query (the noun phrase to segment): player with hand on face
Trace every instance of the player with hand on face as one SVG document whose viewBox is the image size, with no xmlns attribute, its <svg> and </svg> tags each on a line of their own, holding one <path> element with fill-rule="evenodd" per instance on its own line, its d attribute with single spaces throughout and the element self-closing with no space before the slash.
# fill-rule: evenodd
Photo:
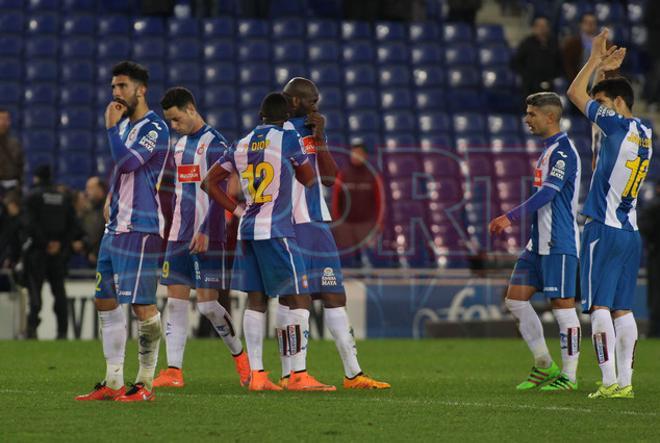
<svg viewBox="0 0 660 443">
<path fill-rule="evenodd" d="M 190 288 L 196 289 L 198 311 L 209 320 L 232 354 L 242 385 L 248 385 L 250 372 L 248 360 L 229 314 L 218 301 L 220 291 L 228 293 L 228 281 L 225 263 L 225 230 L 224 209 L 212 200 L 200 189 L 202 180 L 208 170 L 227 149 L 227 142 L 221 134 L 206 123 L 198 112 L 194 97 L 188 89 L 181 87 L 173 87 L 167 91 L 161 101 L 164 114 L 173 129 L 182 136 L 175 145 L 174 158 L 176 169 L 173 215 L 163 267 L 161 283 L 167 287 L 168 292 L 166 342 L 168 369 L 162 371 L 154 381 L 154 386 L 184 387 L 182 365 L 188 330 Z"/>
<path fill-rule="evenodd" d="M 505 304 L 517 321 L 519 330 L 534 357 L 534 365 L 527 379 L 517 386 L 517 390 L 527 390 L 543 385 L 540 390 L 574 390 L 578 388 L 576 375 L 579 356 L 581 335 L 580 325 L 575 306 L 576 286 L 578 267 L 579 233 L 577 221 L 578 202 L 581 172 L 580 156 L 572 142 L 560 128 L 562 105 L 558 95 L 550 92 L 540 92 L 526 97 L 527 109 L 525 120 L 531 132 L 543 138 L 544 149 L 537 162 L 534 177 L 535 193 L 521 205 L 494 219 L 489 226 L 490 232 L 498 234 L 523 217 L 531 216 L 532 224 L 530 241 L 516 263 L 507 292 Z M 544 337 L 542 323 L 529 301 L 536 292 L 541 292 L 550 299 L 554 315 L 559 325 L 561 354 L 563 366 L 561 371 L 551 357 Z"/>
</svg>

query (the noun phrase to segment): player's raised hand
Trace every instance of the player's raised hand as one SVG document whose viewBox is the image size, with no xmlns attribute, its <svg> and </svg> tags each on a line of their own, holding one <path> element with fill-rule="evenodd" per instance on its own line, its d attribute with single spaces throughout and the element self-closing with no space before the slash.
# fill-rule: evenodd
<svg viewBox="0 0 660 443">
<path fill-rule="evenodd" d="M 607 41 L 609 34 L 609 28 L 603 28 L 601 32 L 592 39 L 592 45 L 590 57 L 595 59 L 599 61 L 606 56 L 607 52 Z"/>
<path fill-rule="evenodd" d="M 321 113 L 317 112 L 312 112 L 314 113 L 309 114 L 307 118 L 307 124 L 312 125 L 313 127 L 313 137 L 318 140 L 325 140 L 325 131 L 326 119 Z"/>
<path fill-rule="evenodd" d="M 499 234 L 503 232 L 507 228 L 511 226 L 511 222 L 506 215 L 502 215 L 492 220 L 489 224 L 489 231 L 492 233 Z"/>
<path fill-rule="evenodd" d="M 205 234 L 201 232 L 197 232 L 194 236 L 189 247 L 189 249 L 192 254 L 205 253 L 208 249 L 209 237 Z"/>
<path fill-rule="evenodd" d="M 603 72 L 616 70 L 620 67 L 625 57 L 626 53 L 626 48 L 619 48 L 613 45 L 607 52 L 605 56 L 601 62 L 600 68 Z"/>
<path fill-rule="evenodd" d="M 114 127 L 119 122 L 126 111 L 127 107 L 123 104 L 113 99 L 108 105 L 105 112 L 105 124 L 107 129 Z"/>
</svg>

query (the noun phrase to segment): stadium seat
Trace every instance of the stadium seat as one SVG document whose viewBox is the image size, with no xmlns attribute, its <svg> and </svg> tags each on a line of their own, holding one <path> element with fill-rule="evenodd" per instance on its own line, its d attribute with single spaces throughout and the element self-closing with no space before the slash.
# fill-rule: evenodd
<svg viewBox="0 0 660 443">
<path fill-rule="evenodd" d="M 94 36 L 96 32 L 96 21 L 94 16 L 90 15 L 75 15 L 66 18 L 63 23 L 62 32 L 63 35 L 81 35 Z"/>
<path fill-rule="evenodd" d="M 59 7 L 59 0 L 29 0 L 25 2 L 27 4 L 26 7 L 29 11 L 33 11 L 37 12 L 44 11 L 58 11 Z"/>
<path fill-rule="evenodd" d="M 450 67 L 460 65 L 475 65 L 477 58 L 477 53 L 473 45 L 467 44 L 455 44 L 457 45 L 448 46 L 445 50 L 445 63 Z"/>
<path fill-rule="evenodd" d="M 446 108 L 445 103 L 446 99 L 444 89 L 437 89 L 425 89 L 421 91 L 416 92 L 415 97 L 415 101 L 416 107 L 418 111 L 434 110 L 438 110 Z"/>
<path fill-rule="evenodd" d="M 56 62 L 52 60 L 37 60 L 35 61 L 27 61 L 25 65 L 26 75 L 26 79 L 29 81 L 48 81 L 53 82 L 57 81 L 57 70 L 58 66 Z"/>
<path fill-rule="evenodd" d="M 343 108 L 343 98 L 342 89 L 335 87 L 323 87 L 320 93 L 320 104 L 323 109 L 326 107 L 335 108 Z"/>
<path fill-rule="evenodd" d="M 378 22 L 375 26 L 375 37 L 377 41 L 402 41 L 406 40 L 407 36 L 407 32 L 406 28 L 404 24 L 399 22 Z"/>
<path fill-rule="evenodd" d="M 409 88 L 400 88 L 398 89 L 385 90 L 381 91 L 381 108 L 384 110 L 388 110 L 411 109 L 413 106 L 413 101 Z"/>
<path fill-rule="evenodd" d="M 84 82 L 93 82 L 95 78 L 94 65 L 91 61 L 74 61 L 72 60 L 63 65 L 61 71 L 61 81 L 65 83 L 77 81 Z M 108 78 L 108 83 L 111 81 Z"/>
<path fill-rule="evenodd" d="M 420 143 L 420 147 L 425 151 L 433 151 L 440 150 L 453 152 L 457 149 L 455 149 L 452 137 L 448 134 L 442 134 L 428 135 L 422 134 L 419 141 Z"/>
<path fill-rule="evenodd" d="M 37 129 L 32 129 L 29 131 L 24 131 L 22 138 L 23 147 L 27 155 L 36 152 L 49 152 L 51 153 L 55 151 L 56 147 L 55 133 L 51 130 Z"/>
<path fill-rule="evenodd" d="M 306 55 L 305 45 L 302 40 L 286 40 L 279 42 L 275 42 L 272 47 L 273 61 L 276 62 L 301 63 L 305 61 Z"/>
<path fill-rule="evenodd" d="M 19 57 L 23 52 L 23 45 L 24 41 L 22 37 L 20 36 L 8 34 L 0 34 L 0 57 Z"/>
<path fill-rule="evenodd" d="M 370 110 L 378 107 L 378 100 L 376 91 L 371 88 L 358 88 L 354 89 L 346 89 L 346 110 Z"/>
<path fill-rule="evenodd" d="M 520 135 L 521 129 L 520 124 L 520 120 L 517 115 L 509 114 L 489 114 L 487 119 L 488 131 L 491 135 L 501 135 L 505 134 L 512 135 Z"/>
<path fill-rule="evenodd" d="M 426 66 L 413 69 L 413 83 L 419 88 L 436 88 L 444 86 L 445 82 L 445 70 L 438 66 Z"/>
<path fill-rule="evenodd" d="M 4 58 L 0 60 L 0 80 L 7 81 L 17 81 L 22 80 L 22 70 L 23 66 L 21 62 L 14 59 L 10 59 Z"/>
<path fill-rule="evenodd" d="M 21 95 L 21 87 L 20 83 L 16 82 L 0 82 L 0 103 L 4 105 L 5 104 L 13 104 L 15 105 L 20 103 L 22 98 Z"/>
<path fill-rule="evenodd" d="M 372 37 L 372 33 L 371 26 L 369 22 L 361 21 L 344 21 L 342 24 L 342 38 L 347 41 L 364 40 L 370 40 Z"/>
<path fill-rule="evenodd" d="M 132 26 L 133 30 L 133 36 L 143 38 L 145 37 L 150 38 L 157 37 L 165 35 L 165 27 L 163 19 L 159 17 L 145 17 L 143 18 L 135 19 Z"/>
<path fill-rule="evenodd" d="M 201 51 L 201 46 L 197 38 L 176 38 L 169 42 L 167 46 L 168 50 L 168 58 L 172 61 L 188 61 L 191 63 L 195 63 L 199 58 Z"/>
<path fill-rule="evenodd" d="M 61 54 L 63 58 L 68 59 L 74 58 L 85 59 L 93 59 L 96 53 L 96 43 L 94 39 L 90 37 L 76 37 L 78 38 L 64 39 L 61 43 L 62 52 Z"/>
<path fill-rule="evenodd" d="M 99 110 L 102 114 L 104 111 L 104 109 L 112 98 L 112 93 L 109 81 L 107 85 L 98 85 L 95 89 L 95 101 Z"/>
<path fill-rule="evenodd" d="M 331 109 L 324 106 L 323 111 L 326 118 L 326 129 L 330 132 L 336 131 L 339 132 L 343 132 L 345 125 L 345 116 L 342 110 L 336 109 Z"/>
<path fill-rule="evenodd" d="M 165 82 L 166 78 L 165 65 L 159 60 L 149 60 L 142 63 L 148 70 L 150 79 L 150 86 L 154 83 L 161 83 Z M 197 69 L 197 65 L 195 68 Z"/>
<path fill-rule="evenodd" d="M 33 173 L 37 167 L 44 165 L 49 165 L 52 167 L 54 164 L 54 154 L 51 152 L 41 152 L 37 151 L 28 153 L 26 160 L 27 165 L 28 173 Z"/>
<path fill-rule="evenodd" d="M 644 16 L 645 2 L 647 0 L 629 0 L 627 7 L 627 14 L 628 22 L 632 24 L 641 24 L 642 20 Z"/>
<path fill-rule="evenodd" d="M 562 131 L 568 132 L 572 135 L 573 134 L 586 136 L 591 134 L 591 124 L 584 118 L 580 116 L 576 116 L 574 117 L 563 117 L 560 122 L 560 124 Z"/>
<path fill-rule="evenodd" d="M 474 111 L 482 111 L 485 103 L 483 95 L 477 90 L 453 89 L 451 88 L 446 91 L 447 102 L 451 110 L 455 112 Z M 509 94 L 505 95 L 508 99 Z"/>
<path fill-rule="evenodd" d="M 460 136 L 454 138 L 454 145 L 458 153 L 463 153 L 475 150 L 483 150 L 488 147 L 488 143 L 484 137 L 475 135 L 468 136 Z"/>
<path fill-rule="evenodd" d="M 494 45 L 490 45 L 480 48 L 478 53 L 480 62 L 483 67 L 498 66 L 509 66 L 511 58 L 511 51 L 506 44 L 496 44 Z"/>
<path fill-rule="evenodd" d="M 81 105 L 88 105 L 95 101 L 94 92 L 94 88 L 91 84 L 78 83 L 60 86 L 60 103 L 62 106 Z"/>
<path fill-rule="evenodd" d="M 452 122 L 454 133 L 457 135 L 471 134 L 480 135 L 484 133 L 486 128 L 485 120 L 481 114 L 473 113 L 458 113 L 453 116 Z"/>
<path fill-rule="evenodd" d="M 501 93 L 504 90 L 511 90 L 515 85 L 515 78 L 513 73 L 509 67 L 502 67 L 500 68 L 494 68 L 484 69 L 482 72 L 482 86 L 486 89 L 494 89 Z"/>
<path fill-rule="evenodd" d="M 399 42 L 392 43 L 389 43 L 379 46 L 377 50 L 377 58 L 379 63 L 384 64 L 404 64 L 408 63 L 409 50 L 406 44 Z"/>
<path fill-rule="evenodd" d="M 388 112 L 383 115 L 383 131 L 386 132 L 411 133 L 416 131 L 415 117 L 414 117 L 412 112 L 406 111 L 398 111 L 396 112 Z"/>
<path fill-rule="evenodd" d="M 226 62 L 222 63 L 215 63 L 206 65 L 204 69 L 204 80 L 207 85 L 221 83 L 227 84 L 236 82 L 236 71 L 235 64 L 230 62 Z"/>
<path fill-rule="evenodd" d="M 96 11 L 97 7 L 97 2 L 94 0 L 61 0 L 61 7 L 63 11 L 88 12 L 92 13 Z"/>
<path fill-rule="evenodd" d="M 305 21 L 297 18 L 285 18 L 281 19 L 277 19 L 272 22 L 272 33 L 273 41 L 288 39 L 301 39 L 305 37 Z"/>
<path fill-rule="evenodd" d="M 194 83 L 198 83 L 202 77 L 199 69 L 199 65 L 186 62 L 175 62 L 168 65 L 168 72 L 167 79 L 170 84 L 175 83 L 179 84 Z"/>
<path fill-rule="evenodd" d="M 130 39 L 127 37 L 108 37 L 98 40 L 97 55 L 100 60 L 107 59 L 112 61 L 123 60 L 130 57 L 132 45 Z"/>
<path fill-rule="evenodd" d="M 501 42 L 506 44 L 506 40 L 502 26 L 498 24 L 479 24 L 476 28 L 476 40 L 478 44 L 490 44 L 494 43 Z"/>
<path fill-rule="evenodd" d="M 239 39 L 267 39 L 270 37 L 269 22 L 263 20 L 249 19 L 242 19 L 238 21 L 237 26 L 238 35 Z"/>
<path fill-rule="evenodd" d="M 411 61 L 413 65 L 427 65 L 444 64 L 444 51 L 437 44 L 429 43 L 421 43 L 412 47 L 411 54 Z"/>
<path fill-rule="evenodd" d="M 239 83 L 246 86 L 253 85 L 265 85 L 270 86 L 271 82 L 271 69 L 269 63 L 248 63 L 250 64 L 245 64 L 239 67 Z"/>
<path fill-rule="evenodd" d="M 309 77 L 306 65 L 299 63 L 289 63 L 285 64 L 281 64 L 273 66 L 273 90 L 280 90 L 292 77 L 302 77 L 306 78 Z"/>
<path fill-rule="evenodd" d="M 137 60 L 162 60 L 165 55 L 166 41 L 159 37 L 142 37 L 133 41 L 132 42 L 132 57 Z M 170 42 L 166 43 L 168 47 Z"/>
<path fill-rule="evenodd" d="M 245 62 L 255 62 L 260 61 L 267 62 L 270 58 L 270 46 L 268 40 L 247 40 L 239 42 L 238 46 L 238 60 Z"/>
<path fill-rule="evenodd" d="M 209 39 L 222 38 L 234 39 L 235 31 L 235 23 L 233 18 L 224 16 L 226 17 L 220 17 L 204 19 L 202 22 L 203 37 L 205 42 L 211 40 Z"/>
<path fill-rule="evenodd" d="M 19 10 L 23 8 L 24 6 L 24 0 L 0 0 L 0 7 L 3 11 L 6 10 Z"/>
<path fill-rule="evenodd" d="M 310 79 L 319 85 L 340 85 L 342 81 L 342 73 L 338 65 L 334 64 L 327 64 L 323 65 L 314 65 L 310 69 Z"/>
<path fill-rule="evenodd" d="M 48 106 L 39 105 L 37 106 L 28 107 L 23 109 L 23 125 L 24 129 L 54 129 L 56 125 L 57 120 L 55 108 Z"/>
<path fill-rule="evenodd" d="M 360 131 L 356 132 L 348 132 L 348 145 L 360 144 L 364 144 L 368 150 L 373 152 L 382 146 L 381 138 L 379 132 L 371 132 Z"/>
<path fill-rule="evenodd" d="M 494 175 L 498 177 L 511 177 L 518 178 L 525 176 L 530 176 L 532 172 L 529 163 L 526 158 L 521 157 L 519 152 L 505 154 L 499 153 L 493 156 Z M 507 140 L 500 139 L 498 142 L 504 145 Z"/>
<path fill-rule="evenodd" d="M 225 110 L 211 111 L 207 112 L 206 117 L 208 124 L 220 130 L 224 135 L 225 131 L 235 131 L 238 129 L 238 125 L 237 114 L 235 110 L 231 109 L 229 110 Z"/>
<path fill-rule="evenodd" d="M 199 21 L 195 18 L 172 18 L 167 22 L 168 30 L 168 36 L 171 38 L 181 38 L 183 37 L 196 38 L 200 35 L 199 25 Z"/>
<path fill-rule="evenodd" d="M 235 48 L 233 40 L 227 39 L 223 39 L 221 40 L 216 40 L 206 43 L 203 48 L 203 55 L 205 60 L 209 62 L 226 61 L 233 61 L 235 53 Z"/>
<path fill-rule="evenodd" d="M 343 55 L 343 61 L 350 64 L 359 63 L 367 63 L 374 60 L 374 49 L 371 43 L 367 41 L 358 41 L 356 42 L 348 42 L 344 44 L 342 53 Z"/>
<path fill-rule="evenodd" d="M 381 128 L 379 123 L 380 119 L 378 112 L 367 110 L 363 111 L 357 111 L 349 113 L 348 118 L 348 126 L 350 131 L 354 133 L 357 132 L 376 132 Z"/>
<path fill-rule="evenodd" d="M 599 3 L 596 3 L 594 12 L 599 23 L 620 23 L 624 21 L 626 17 L 624 7 L 621 3 L 617 2 L 610 2 L 608 3 L 603 2 Z"/>
<path fill-rule="evenodd" d="M 447 81 L 449 87 L 456 88 L 477 88 L 480 82 L 480 72 L 475 68 L 466 66 L 464 67 L 456 67 L 448 69 L 447 74 Z"/>
<path fill-rule="evenodd" d="M 425 173 L 439 181 L 446 180 L 451 180 L 457 182 L 461 179 L 460 158 L 450 153 L 425 152 L 422 157 L 422 168 Z M 439 200 L 443 199 L 443 195 L 431 197 L 434 200 Z M 457 195 L 448 195 L 449 199 L 454 199 L 458 197 Z M 459 189 L 453 192 L 460 192 L 460 181 L 457 188 Z M 462 196 L 457 199 L 462 199 Z"/>
<path fill-rule="evenodd" d="M 379 82 L 382 87 L 409 87 L 410 81 L 410 71 L 408 66 L 402 65 L 383 66 L 379 71 Z"/>
<path fill-rule="evenodd" d="M 397 134 L 389 133 L 384 136 L 384 145 L 386 149 L 416 148 L 418 144 L 416 137 L 411 133 L 405 133 Z"/>
<path fill-rule="evenodd" d="M 38 36 L 36 37 L 26 39 L 25 48 L 25 53 L 28 58 L 57 58 L 59 43 L 57 39 L 52 36 Z"/>
<path fill-rule="evenodd" d="M 513 135 L 505 134 L 506 135 L 491 136 L 490 141 L 491 149 L 495 152 L 500 152 L 504 150 L 520 150 L 524 148 L 524 144 L 521 137 L 517 135 Z"/>
<path fill-rule="evenodd" d="M 335 39 L 339 37 L 339 28 L 337 22 L 332 20 L 309 19 L 311 20 L 307 20 L 307 36 L 310 41 L 325 39 Z"/>
<path fill-rule="evenodd" d="M 218 86 L 210 88 L 204 88 L 203 103 L 206 109 L 218 108 L 222 109 L 227 108 L 232 108 L 235 106 L 237 99 L 236 94 L 237 92 L 235 87 L 231 86 Z"/>
<path fill-rule="evenodd" d="M 21 11 L 13 10 L 4 11 L 0 16 L 0 29 L 3 34 L 13 34 L 22 35 L 24 30 L 25 24 L 25 17 Z"/>
<path fill-rule="evenodd" d="M 263 86 L 261 87 L 247 87 L 240 89 L 240 93 L 239 100 L 241 108 L 250 112 L 256 115 L 262 100 L 270 91 L 270 86 Z"/>
<path fill-rule="evenodd" d="M 58 135 L 59 143 L 59 150 L 61 153 L 75 151 L 89 153 L 94 151 L 96 142 L 94 139 L 94 134 L 92 131 L 78 130 L 61 130 Z"/>
<path fill-rule="evenodd" d="M 364 64 L 360 65 L 347 66 L 344 71 L 345 87 L 368 86 L 372 86 L 375 82 L 376 78 L 376 74 L 373 66 L 368 64 Z"/>
<path fill-rule="evenodd" d="M 78 107 L 71 107 L 60 110 L 60 120 L 59 118 L 60 127 L 64 129 L 81 129 L 90 130 L 93 128 L 95 117 L 93 112 L 87 107 L 82 106 Z"/>
<path fill-rule="evenodd" d="M 239 128 L 242 134 L 246 134 L 250 131 L 254 129 L 259 123 L 259 119 L 257 111 L 253 110 L 248 110 L 243 112 L 240 116 L 240 123 Z"/>
<path fill-rule="evenodd" d="M 472 29 L 468 24 L 464 23 L 446 23 L 443 28 L 443 33 L 444 39 L 447 44 L 471 42 L 473 41 L 473 33 Z"/>
<path fill-rule="evenodd" d="M 131 24 L 127 17 L 118 15 L 112 16 L 98 17 L 98 34 L 100 38 L 110 37 L 113 38 L 126 36 L 130 35 L 132 29 Z"/>
<path fill-rule="evenodd" d="M 408 36 L 411 43 L 416 44 L 426 42 L 437 43 L 443 40 L 443 34 L 438 24 L 430 21 L 425 22 L 410 23 Z"/>
<path fill-rule="evenodd" d="M 60 29 L 59 26 L 59 16 L 55 13 L 42 13 L 29 16 L 27 24 L 27 33 L 36 35 L 41 34 L 58 34 Z"/>
<path fill-rule="evenodd" d="M 452 124 L 449 116 L 444 112 L 425 112 L 419 114 L 418 119 L 419 132 L 426 134 L 433 134 L 438 133 L 447 134 L 452 131 Z"/>
<path fill-rule="evenodd" d="M 339 46 L 335 41 L 329 40 L 325 40 L 321 41 L 311 42 L 308 47 L 308 59 L 310 63 L 336 63 L 339 59 Z"/>
<path fill-rule="evenodd" d="M 580 17 L 584 11 L 584 5 L 579 3 L 565 2 L 561 4 L 560 15 L 560 25 L 564 25 L 573 23 L 577 21 Z"/>
<path fill-rule="evenodd" d="M 418 157 L 409 151 L 402 151 L 394 149 L 387 149 L 382 152 L 383 166 L 383 173 L 388 177 L 392 178 L 396 177 L 403 178 L 408 178 L 407 183 L 412 184 L 411 178 L 413 175 L 421 172 L 421 165 Z M 412 194 L 406 197 L 411 198 Z"/>
<path fill-rule="evenodd" d="M 75 155 L 70 155 L 58 156 L 57 170 L 63 179 L 74 177 L 88 178 L 94 172 L 94 165 L 91 154 L 88 152 L 76 152 Z M 84 190 L 84 181 L 82 187 Z M 77 183 L 76 186 L 80 186 Z"/>
</svg>

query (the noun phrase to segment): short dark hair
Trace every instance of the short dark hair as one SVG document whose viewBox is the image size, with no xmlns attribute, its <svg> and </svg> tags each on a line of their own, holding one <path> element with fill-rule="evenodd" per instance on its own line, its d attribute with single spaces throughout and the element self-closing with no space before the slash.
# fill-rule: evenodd
<svg viewBox="0 0 660 443">
<path fill-rule="evenodd" d="M 622 97 L 628 108 L 632 110 L 634 103 L 634 92 L 630 81 L 624 77 L 620 76 L 602 80 L 593 86 L 591 92 L 592 97 L 601 92 L 605 94 L 605 96 L 613 100 L 617 97 Z"/>
<path fill-rule="evenodd" d="M 149 80 L 149 74 L 147 69 L 143 66 L 135 62 L 131 61 L 122 61 L 113 66 L 112 71 L 112 76 L 126 75 L 134 81 L 141 83 L 147 87 Z"/>
<path fill-rule="evenodd" d="M 284 94 L 277 92 L 271 92 L 262 101 L 260 109 L 260 114 L 262 118 L 271 121 L 286 121 L 289 117 L 289 106 Z"/>
<path fill-rule="evenodd" d="M 181 109 L 185 108 L 186 105 L 191 104 L 196 107 L 196 103 L 193 95 L 191 91 L 184 87 L 180 86 L 176 86 L 171 88 L 166 91 L 160 102 L 160 104 L 163 110 L 166 110 L 176 106 L 177 108 Z"/>
<path fill-rule="evenodd" d="M 40 164 L 35 168 L 34 172 L 34 176 L 39 178 L 41 184 L 50 184 L 52 179 L 52 170 L 50 164 Z"/>
<path fill-rule="evenodd" d="M 538 107 L 551 106 L 555 106 L 561 109 L 563 108 L 559 95 L 553 92 L 539 92 L 527 96 L 525 104 Z"/>
</svg>

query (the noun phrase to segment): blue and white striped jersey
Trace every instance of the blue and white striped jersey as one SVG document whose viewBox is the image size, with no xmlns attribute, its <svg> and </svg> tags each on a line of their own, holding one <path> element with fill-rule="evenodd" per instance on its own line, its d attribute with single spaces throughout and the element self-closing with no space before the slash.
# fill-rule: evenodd
<svg viewBox="0 0 660 443">
<path fill-rule="evenodd" d="M 200 130 L 193 134 L 181 137 L 175 145 L 174 158 L 176 169 L 175 188 L 173 210 L 173 218 L 168 241 L 181 241 L 190 242 L 195 234 L 199 232 L 208 214 L 207 225 L 204 230 L 209 236 L 209 241 L 225 241 L 225 228 L 224 209 L 212 200 L 201 188 L 201 183 L 210 168 L 228 148 L 226 140 L 220 133 L 208 125 L 204 125 Z"/>
<path fill-rule="evenodd" d="M 284 129 L 274 125 L 260 125 L 239 141 L 233 149 L 229 150 L 217 161 L 227 171 L 237 171 L 246 200 L 247 206 L 239 224 L 238 240 L 260 240 L 294 236 L 292 217 L 292 185 L 296 181 L 294 167 L 303 164 L 308 160 L 296 131 Z"/>
<path fill-rule="evenodd" d="M 112 195 L 110 207 L 110 216 L 107 230 L 111 232 L 138 232 L 159 234 L 162 238 L 165 234 L 165 218 L 163 214 L 163 203 L 160 199 L 158 188 L 168 167 L 171 167 L 171 157 L 169 157 L 169 130 L 165 122 L 154 111 L 149 111 L 143 118 L 133 123 L 126 119 L 120 122 L 118 126 L 107 130 L 112 144 L 112 134 L 118 130 L 121 141 L 130 153 L 128 161 L 139 161 L 140 167 L 131 171 L 124 171 L 122 163 L 115 165 L 111 188 Z"/>
<path fill-rule="evenodd" d="M 289 129 L 297 131 L 301 139 L 305 151 L 315 170 L 316 178 L 316 183 L 310 187 L 306 187 L 297 181 L 294 181 L 293 188 L 293 212 L 294 224 L 299 224 L 313 222 L 326 222 L 333 221 L 323 194 L 323 187 L 316 157 L 316 143 L 312 134 L 312 130 L 304 124 L 306 117 L 295 117 L 284 123 L 284 129 Z"/>
<path fill-rule="evenodd" d="M 611 227 L 632 231 L 638 230 L 636 208 L 639 190 L 647 174 L 652 153 L 652 130 L 635 118 L 626 118 L 591 99 L 587 104 L 585 112 L 589 119 L 598 125 L 603 133 L 595 170 L 592 177 L 590 188 L 582 213 L 591 218 Z"/>
<path fill-rule="evenodd" d="M 563 254 L 578 256 L 579 250 L 579 233 L 577 219 L 581 171 L 581 164 L 579 155 L 574 145 L 565 133 L 561 132 L 544 140 L 545 147 L 537 163 L 534 178 L 534 187 L 536 191 L 544 186 L 554 189 L 557 193 L 552 200 L 533 214 L 531 236 L 527 249 L 540 255 Z"/>
</svg>

